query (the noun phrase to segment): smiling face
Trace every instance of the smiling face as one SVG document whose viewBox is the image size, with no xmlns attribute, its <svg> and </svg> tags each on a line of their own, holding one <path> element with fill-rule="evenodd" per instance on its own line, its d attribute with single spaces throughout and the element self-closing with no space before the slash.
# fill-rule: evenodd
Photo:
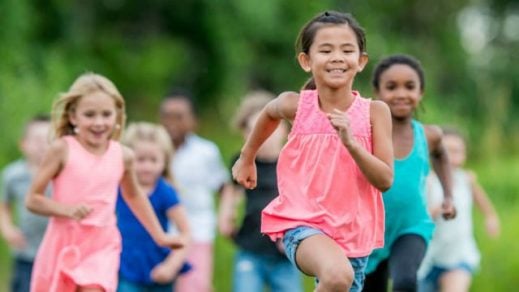
<svg viewBox="0 0 519 292">
<path fill-rule="evenodd" d="M 80 143 L 92 149 L 104 148 L 111 137 L 116 124 L 117 114 L 115 102 L 113 98 L 102 92 L 98 91 L 84 96 L 80 98 L 74 110 L 69 116 L 70 123 L 76 128 L 76 135 Z"/>
<path fill-rule="evenodd" d="M 368 60 L 367 55 L 360 51 L 356 35 L 349 25 L 345 24 L 334 24 L 332 25 L 326 25 L 318 29 L 313 40 L 313 42 L 308 53 L 300 53 L 298 57 L 301 67 L 308 72 L 312 72 L 315 82 L 317 86 L 327 86 L 331 88 L 336 88 L 351 85 L 355 75 L 363 69 Z"/>
<path fill-rule="evenodd" d="M 393 64 L 380 75 L 379 87 L 376 91 L 378 98 L 389 105 L 393 118 L 398 119 L 406 119 L 412 117 L 413 113 L 417 107 L 422 97 L 423 93 L 421 89 L 419 76 L 415 70 L 409 66 L 404 64 Z"/>
<path fill-rule="evenodd" d="M 166 165 L 166 155 L 159 144 L 148 141 L 139 141 L 134 144 L 133 148 L 135 155 L 135 168 L 139 184 L 145 187 L 153 187 L 158 179 L 159 179 L 164 172 Z"/>
</svg>

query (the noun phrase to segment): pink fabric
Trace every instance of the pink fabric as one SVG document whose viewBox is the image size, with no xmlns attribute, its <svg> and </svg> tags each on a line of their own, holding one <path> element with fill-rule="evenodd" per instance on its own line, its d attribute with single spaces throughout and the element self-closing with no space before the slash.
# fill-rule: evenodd
<svg viewBox="0 0 519 292">
<path fill-rule="evenodd" d="M 213 291 L 212 285 L 213 271 L 213 243 L 200 243 L 195 242 L 192 246 L 187 261 L 193 266 L 192 270 L 185 274 L 180 276 L 176 281 L 174 292 L 209 292 Z"/>
<path fill-rule="evenodd" d="M 31 287 L 32 292 L 58 292 L 76 291 L 77 286 L 92 287 L 99 287 L 108 292 L 117 290 L 117 277 L 121 247 L 121 237 L 116 225 L 115 206 L 118 185 L 122 177 L 124 169 L 121 145 L 111 140 L 107 150 L 102 156 L 97 156 L 85 150 L 73 136 L 67 136 L 63 138 L 68 146 L 68 157 L 63 169 L 53 182 L 53 199 L 59 202 L 67 204 L 76 204 L 83 203 L 92 207 L 94 211 L 81 221 L 56 217 L 51 218 L 36 258 L 32 276 Z"/>
<path fill-rule="evenodd" d="M 262 212 L 262 233 L 269 235 L 272 240 L 280 239 L 286 230 L 300 226 L 307 226 L 319 229 L 336 241 L 343 249 L 348 257 L 360 257 L 369 255 L 373 249 L 383 247 L 384 225 L 384 211 L 381 193 L 369 183 L 341 141 L 336 131 L 319 107 L 317 90 L 301 91 L 295 120 L 287 143 L 280 154 L 277 167 L 279 196 L 270 203 Z M 347 111 L 354 138 L 367 150 L 372 153 L 372 138 L 370 118 L 370 100 L 361 97 L 354 91 L 355 99 Z"/>
</svg>

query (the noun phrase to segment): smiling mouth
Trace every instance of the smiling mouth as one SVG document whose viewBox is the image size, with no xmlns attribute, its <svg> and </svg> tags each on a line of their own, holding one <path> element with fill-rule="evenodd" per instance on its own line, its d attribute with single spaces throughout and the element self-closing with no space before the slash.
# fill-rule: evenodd
<svg viewBox="0 0 519 292">
<path fill-rule="evenodd" d="M 346 69 L 329 69 L 325 71 L 328 71 L 326 72 L 333 73 L 342 73 L 346 72 Z"/>
</svg>

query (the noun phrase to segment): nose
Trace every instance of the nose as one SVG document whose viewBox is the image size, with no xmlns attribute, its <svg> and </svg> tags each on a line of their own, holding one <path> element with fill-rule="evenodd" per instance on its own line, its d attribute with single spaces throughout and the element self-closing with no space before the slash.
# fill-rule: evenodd
<svg viewBox="0 0 519 292">
<path fill-rule="evenodd" d="M 98 116 L 95 117 L 94 121 L 94 125 L 99 126 L 97 125 L 102 125 L 104 121 L 103 117 L 98 115 Z"/>
<path fill-rule="evenodd" d="M 343 62 L 344 60 L 344 56 L 340 50 L 334 50 L 331 54 L 331 61 L 334 62 Z"/>
</svg>

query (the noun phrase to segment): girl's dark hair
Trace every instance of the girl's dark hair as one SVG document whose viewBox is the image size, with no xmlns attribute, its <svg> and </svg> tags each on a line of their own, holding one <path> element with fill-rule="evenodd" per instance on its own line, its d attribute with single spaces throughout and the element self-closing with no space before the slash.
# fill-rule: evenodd
<svg viewBox="0 0 519 292">
<path fill-rule="evenodd" d="M 359 24 L 351 14 L 334 11 L 327 11 L 318 15 L 313 18 L 303 26 L 296 41 L 296 52 L 303 52 L 308 54 L 317 32 L 321 27 L 329 25 L 334 25 L 347 24 L 355 33 L 357 40 L 359 49 L 362 53 L 366 52 L 366 41 L 364 29 Z"/>
<path fill-rule="evenodd" d="M 411 56 L 402 54 L 394 55 L 385 58 L 380 61 L 376 66 L 373 72 L 372 80 L 372 84 L 375 89 L 379 91 L 380 82 L 380 78 L 383 72 L 384 72 L 392 66 L 397 64 L 406 65 L 412 68 L 418 75 L 420 82 L 420 88 L 422 92 L 424 91 L 425 81 L 424 72 L 420 62 L 415 58 Z"/>
<path fill-rule="evenodd" d="M 334 11 L 327 11 L 317 15 L 304 25 L 300 32 L 296 41 L 296 53 L 302 52 L 308 55 L 311 45 L 313 44 L 316 33 L 321 28 L 325 26 L 346 24 L 354 31 L 360 52 L 365 54 L 366 50 L 366 44 L 365 31 L 351 14 Z M 316 89 L 313 78 L 310 78 L 303 87 L 303 89 Z"/>
</svg>

